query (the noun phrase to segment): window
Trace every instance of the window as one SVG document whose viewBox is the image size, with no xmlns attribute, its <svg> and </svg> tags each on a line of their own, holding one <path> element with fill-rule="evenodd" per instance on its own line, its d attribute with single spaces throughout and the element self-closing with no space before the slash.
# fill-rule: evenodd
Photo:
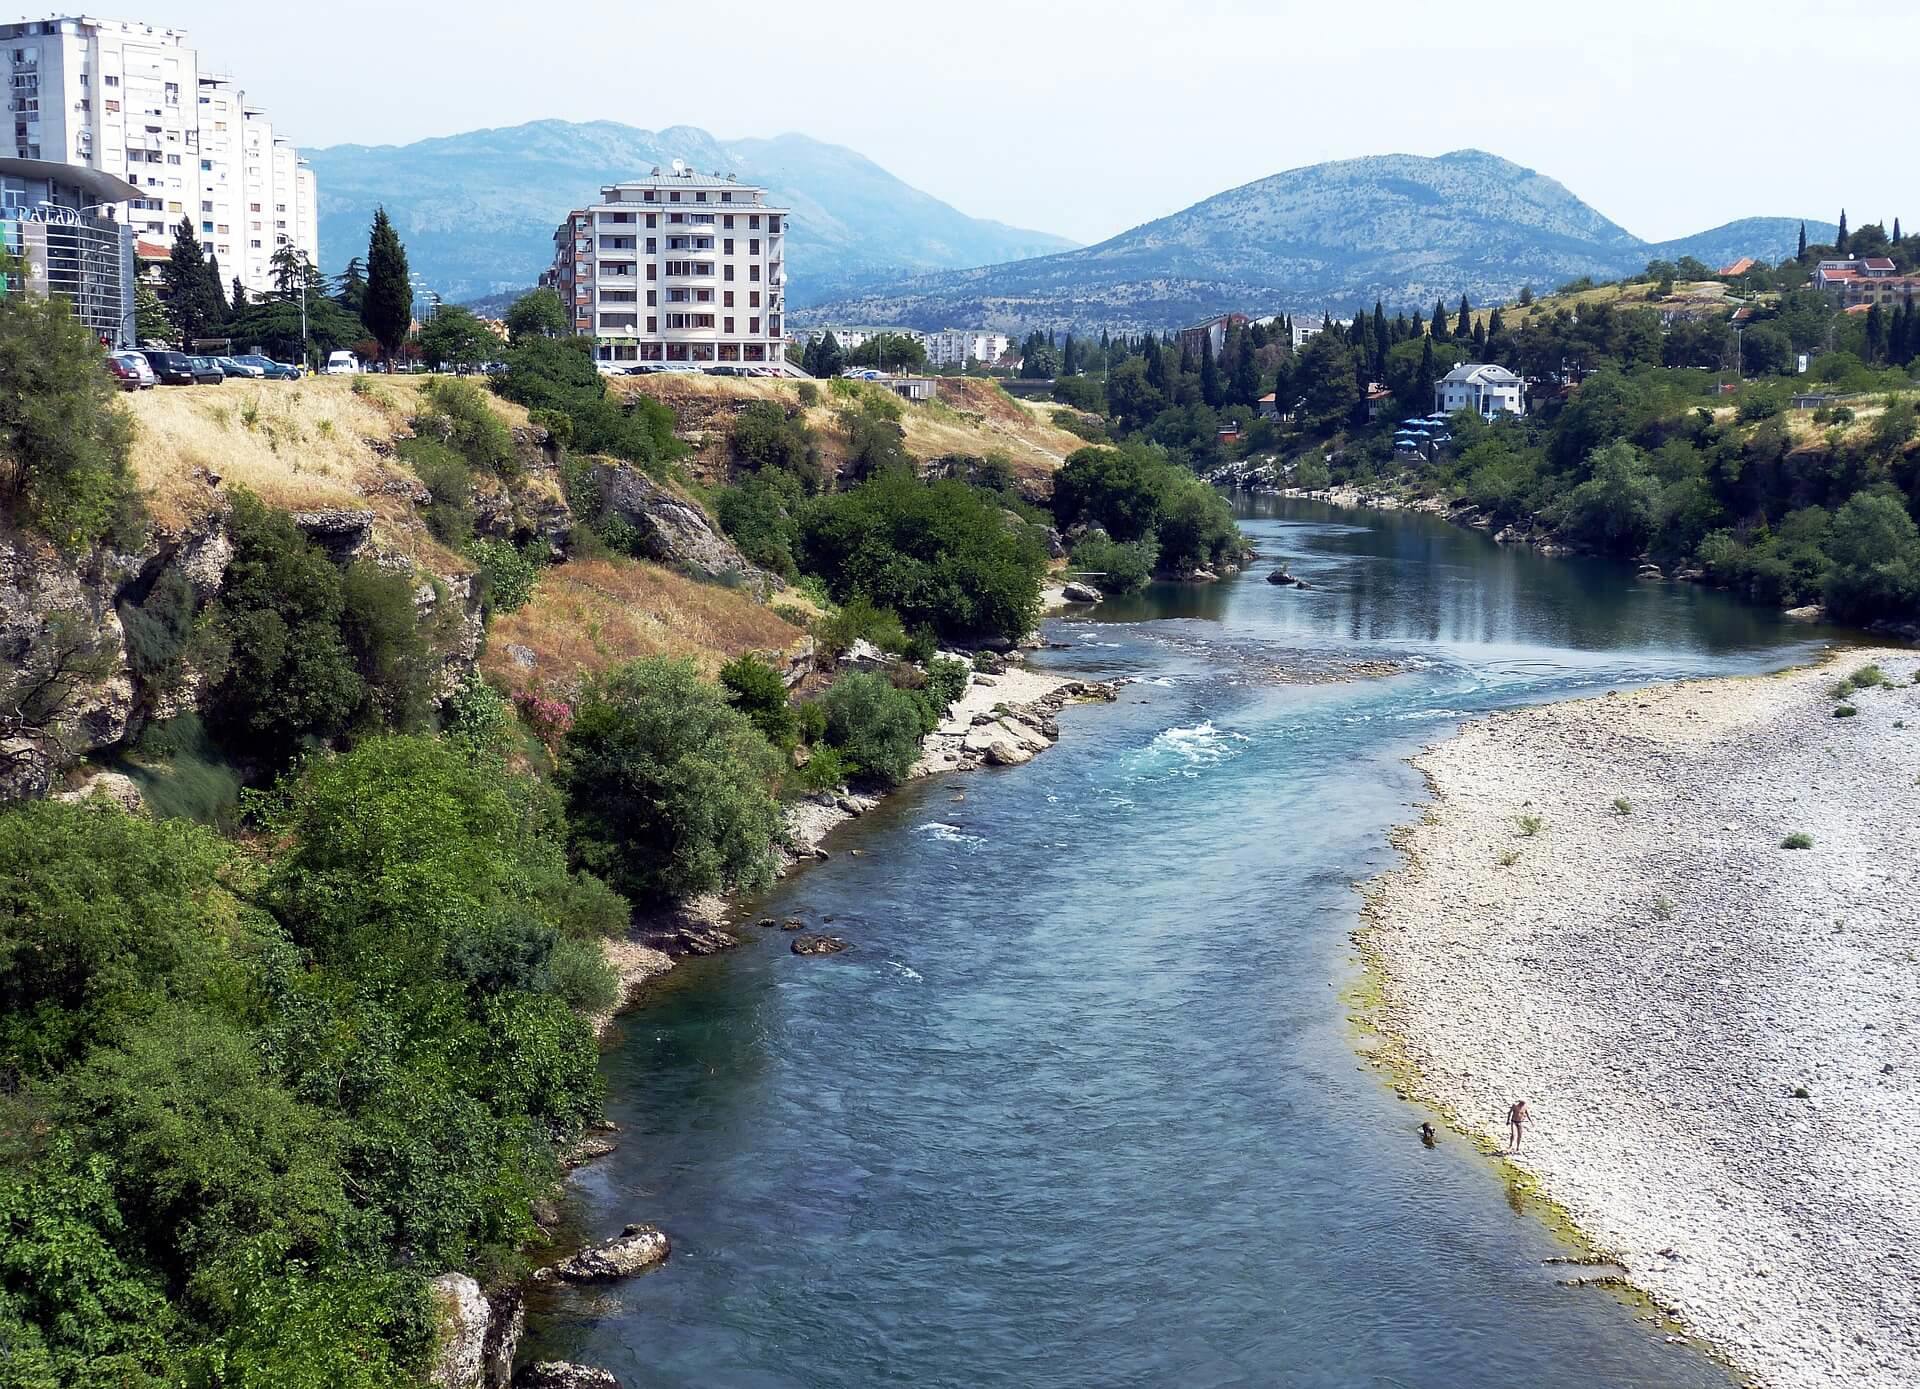
<svg viewBox="0 0 1920 1389">
<path fill-rule="evenodd" d="M 734 226 L 734 217 L 731 215 L 726 215 L 722 220 L 723 229 L 732 230 Z"/>
<path fill-rule="evenodd" d="M 203 172 L 210 172 L 213 168 L 213 164 L 211 160 L 203 159 L 200 162 L 200 167 Z"/>
<path fill-rule="evenodd" d="M 757 215 L 751 215 L 749 218 L 749 228 L 755 230 L 759 229 L 760 223 L 760 217 Z"/>
<path fill-rule="evenodd" d="M 252 213 L 259 213 L 262 209 L 262 205 L 258 202 L 249 204 L 249 211 Z"/>
<path fill-rule="evenodd" d="M 657 238 L 647 238 L 646 243 L 646 252 L 654 255 L 657 251 Z"/>
<path fill-rule="evenodd" d="M 768 229 L 771 234 L 779 234 L 781 230 L 780 217 L 770 215 L 768 219 Z"/>
<path fill-rule="evenodd" d="M 670 212 L 667 218 L 669 224 L 684 224 L 686 219 L 685 214 L 678 212 Z"/>
<path fill-rule="evenodd" d="M 749 254 L 756 256 L 760 255 L 761 245 L 759 238 L 752 238 L 749 242 Z"/>
<path fill-rule="evenodd" d="M 653 263 L 649 262 L 646 266 L 646 279 L 651 280 L 656 279 L 656 272 L 657 266 Z"/>
<path fill-rule="evenodd" d="M 758 282 L 760 278 L 760 267 L 757 263 L 749 266 L 749 279 L 754 282 Z"/>
<path fill-rule="evenodd" d="M 179 166 L 182 162 L 181 157 L 177 154 L 168 154 L 166 157 L 166 164 L 174 166 Z"/>
<path fill-rule="evenodd" d="M 210 221 L 202 221 L 201 228 L 202 233 L 211 234 L 214 230 L 214 224 Z"/>
<path fill-rule="evenodd" d="M 255 249 L 259 249 L 263 246 L 261 240 L 257 239 L 254 239 L 249 242 L 251 248 Z"/>
<path fill-rule="evenodd" d="M 733 317 L 729 316 L 724 318 L 723 323 L 723 331 L 731 335 L 734 331 L 734 321 Z"/>
<path fill-rule="evenodd" d="M 731 191 L 723 191 L 720 199 L 722 203 L 731 203 L 733 196 Z"/>
<path fill-rule="evenodd" d="M 651 334 L 658 332 L 657 323 L 657 318 L 653 316 L 648 316 L 647 321 L 647 332 Z"/>
<path fill-rule="evenodd" d="M 760 333 L 760 320 L 759 316 L 749 317 L 749 333 L 756 335 Z"/>
<path fill-rule="evenodd" d="M 735 253 L 734 240 L 731 238 L 725 238 L 723 245 L 723 253 L 730 256 Z"/>
<path fill-rule="evenodd" d="M 121 104 L 118 100 L 108 99 L 104 103 L 104 108 L 107 113 L 118 113 L 121 109 Z"/>
<path fill-rule="evenodd" d="M 657 291 L 650 289 L 647 293 L 647 302 L 648 306 L 652 307 L 657 305 Z"/>
<path fill-rule="evenodd" d="M 120 78 L 116 75 L 109 74 L 104 76 L 103 81 L 105 86 L 110 87 L 118 87 L 120 84 Z"/>
<path fill-rule="evenodd" d="M 670 192 L 669 199 L 671 202 L 678 203 L 681 196 L 679 191 L 675 190 Z"/>
<path fill-rule="evenodd" d="M 750 291 L 749 298 L 749 307 L 759 308 L 761 304 L 761 300 L 760 291 Z"/>
<path fill-rule="evenodd" d="M 203 201 L 200 207 L 201 213 L 210 213 L 214 210 L 212 202 L 208 201 Z"/>
<path fill-rule="evenodd" d="M 646 226 L 649 228 L 655 228 L 657 224 L 658 213 L 646 213 Z"/>
<path fill-rule="evenodd" d="M 723 307 L 730 308 L 734 306 L 734 295 L 733 291 L 725 291 L 723 297 Z"/>
</svg>

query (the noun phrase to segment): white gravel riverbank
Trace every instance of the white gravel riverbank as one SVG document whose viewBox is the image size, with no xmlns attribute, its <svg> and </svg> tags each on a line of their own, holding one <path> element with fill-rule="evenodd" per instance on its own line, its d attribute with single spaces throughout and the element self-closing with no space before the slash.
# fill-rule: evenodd
<svg viewBox="0 0 1920 1389">
<path fill-rule="evenodd" d="M 1360 942 L 1383 977 L 1385 1029 L 1436 1100 L 1473 1134 L 1503 1141 L 1506 1105 L 1525 1097 L 1535 1119 L 1518 1162 L 1653 1297 L 1740 1366 L 1780 1389 L 1892 1389 L 1920 1384 L 1920 755 L 1920 657 L 1909 651 L 1846 652 L 1822 667 L 1769 677 L 1693 682 L 1492 716 L 1416 758 L 1435 794 L 1427 819 L 1397 836 L 1408 866 L 1371 884 Z M 1834 682 L 1872 661 L 1895 682 L 1851 697 L 1858 717 L 1835 718 Z M 1810 850 L 1779 847 L 1794 833 L 1812 836 Z"/>
</svg>

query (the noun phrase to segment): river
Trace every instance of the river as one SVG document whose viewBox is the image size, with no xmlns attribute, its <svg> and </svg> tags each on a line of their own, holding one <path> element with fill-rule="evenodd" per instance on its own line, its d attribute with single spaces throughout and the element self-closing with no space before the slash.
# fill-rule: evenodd
<svg viewBox="0 0 1920 1389">
<path fill-rule="evenodd" d="M 832 840 L 833 861 L 804 869 L 752 910 L 824 923 L 856 946 L 835 958 L 796 958 L 773 930 L 726 957 L 684 965 L 620 1028 L 607 1053 L 608 1111 L 626 1130 L 617 1154 L 577 1174 L 580 1225 L 592 1237 L 650 1219 L 673 1235 L 674 1255 L 660 1271 L 607 1289 L 542 1294 L 527 1351 L 605 1366 L 633 1386 L 1520 1386 L 1728 1386 L 1730 1374 L 1605 1293 L 1555 1286 L 1556 1237 L 1505 1185 L 1499 1169 L 1451 1132 L 1431 1151 L 1415 1135 L 1423 1117 L 1360 1061 L 1341 991 L 1354 984 L 1355 883 L 1393 864 L 1387 829 L 1417 816 L 1424 788 L 1403 758 L 1474 713 L 1673 677 L 1770 669 L 1808 656 L 1823 635 L 1694 587 L 1643 583 L 1618 566 L 1506 550 L 1428 516 L 1335 512 L 1308 502 L 1248 502 L 1242 524 L 1266 560 L 1214 588 L 1163 588 L 1052 623 L 1037 663 L 1099 678 L 1132 677 L 1118 705 L 1068 709 L 1061 744 L 1029 767 L 930 780 L 910 787 Z M 1359 659 L 1400 661 L 1402 674 L 1336 683 L 1285 683 L 1275 673 Z M 1313 590 L 1267 586 L 1261 576 L 1283 557 Z"/>
</svg>

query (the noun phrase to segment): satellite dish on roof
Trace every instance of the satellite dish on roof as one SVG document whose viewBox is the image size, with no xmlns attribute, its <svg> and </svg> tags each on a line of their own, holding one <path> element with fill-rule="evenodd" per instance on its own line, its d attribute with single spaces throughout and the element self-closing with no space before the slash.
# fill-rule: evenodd
<svg viewBox="0 0 1920 1389">
<path fill-rule="evenodd" d="M 671 161 L 671 166 L 675 175 L 680 175 L 684 173 L 686 167 L 684 163 L 681 159 L 676 158 Z"/>
</svg>

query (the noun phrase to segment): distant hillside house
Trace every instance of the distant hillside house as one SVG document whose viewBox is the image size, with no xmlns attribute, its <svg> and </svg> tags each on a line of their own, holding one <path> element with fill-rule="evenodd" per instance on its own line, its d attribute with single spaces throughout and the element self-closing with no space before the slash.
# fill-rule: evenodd
<svg viewBox="0 0 1920 1389">
<path fill-rule="evenodd" d="M 1178 334 L 1178 342 L 1184 353 L 1188 353 L 1197 362 L 1203 354 L 1203 344 L 1210 347 L 1214 357 L 1218 359 L 1222 352 L 1226 335 L 1230 328 L 1244 328 L 1250 321 L 1245 313 L 1228 312 L 1180 330 Z"/>
<path fill-rule="evenodd" d="M 1886 256 L 1820 260 L 1812 274 L 1812 283 L 1843 309 L 1870 306 L 1877 303 L 1888 307 L 1911 304 L 1920 292 L 1920 276 L 1898 274 L 1894 261 Z"/>
<path fill-rule="evenodd" d="M 1435 411 L 1447 414 L 1463 409 L 1470 409 L 1490 420 L 1503 413 L 1518 417 L 1525 415 L 1524 384 L 1520 377 L 1504 367 L 1494 364 L 1463 363 L 1452 370 L 1435 385 Z"/>
<path fill-rule="evenodd" d="M 1316 320 L 1310 316 L 1297 317 L 1292 320 L 1291 345 L 1294 351 L 1298 352 L 1309 340 L 1322 332 L 1326 325 L 1325 315 Z M 1341 328 L 1351 327 L 1351 320 L 1333 320 L 1333 326 Z"/>
<path fill-rule="evenodd" d="M 1744 275 L 1753 270 L 1757 262 L 1755 258 L 1750 256 L 1744 256 L 1717 271 L 1718 276 L 1731 277 Z"/>
</svg>

